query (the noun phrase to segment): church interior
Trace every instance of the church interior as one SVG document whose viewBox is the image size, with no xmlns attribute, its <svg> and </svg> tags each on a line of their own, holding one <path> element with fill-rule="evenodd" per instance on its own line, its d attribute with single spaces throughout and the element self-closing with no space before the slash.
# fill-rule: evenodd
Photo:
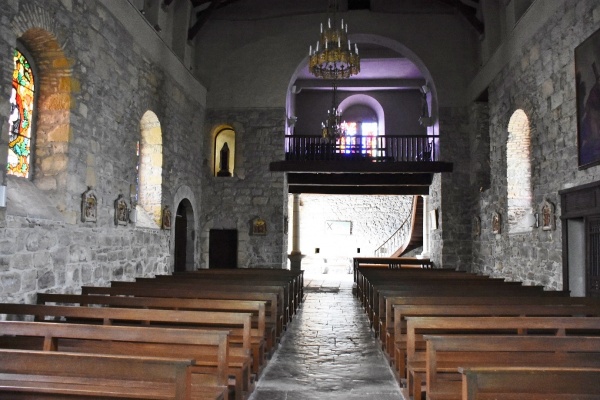
<svg viewBox="0 0 600 400">
<path fill-rule="evenodd" d="M 573 317 L 586 337 L 600 333 L 600 328 L 600 215 L 600 2 L 591 0 L 1 0 L 0 25 L 0 160 L 7 161 L 0 177 L 0 324 L 0 356 L 13 361 L 25 356 L 2 338 L 26 328 L 15 323 L 48 313 L 54 322 L 89 318 L 85 311 L 15 308 L 86 303 L 69 296 L 93 295 L 101 308 L 141 307 L 141 296 L 154 308 L 173 309 L 173 315 L 135 314 L 120 319 L 167 325 L 188 307 L 153 298 L 170 289 L 187 294 L 240 330 L 239 338 L 227 338 L 228 358 L 241 357 L 241 367 L 219 362 L 217 377 L 203 370 L 187 387 L 176 377 L 155 384 L 178 388 L 174 398 L 297 399 L 473 399 L 482 397 L 455 397 L 436 387 L 437 373 L 426 368 L 423 349 L 398 346 L 402 330 L 418 325 L 395 300 L 401 296 L 462 296 L 447 312 L 457 318 L 485 312 L 465 307 L 479 305 L 495 316 L 551 318 L 561 332 L 572 328 Z M 581 398 L 600 399 L 598 389 L 583 389 L 600 377 L 600 364 L 587 354 L 586 361 L 561 359 L 560 366 L 575 364 L 586 371 L 552 371 L 545 385 L 564 389 L 566 384 L 547 385 L 548 380 L 578 382 Z M 49 333 L 41 336 L 44 350 L 85 353 L 77 338 L 63 344 Z M 118 380 L 112 373 L 125 360 L 103 360 L 107 379 Z M 235 311 L 252 309 L 250 323 L 233 314 L 234 301 L 247 302 Z M 452 374 L 440 378 L 449 389 L 461 383 L 455 367 Z M 329 330 L 336 332 L 317 342 L 311 335 Z M 549 327 L 516 323 L 518 331 Z M 588 352 L 600 352 L 596 338 L 590 338 Z M 128 360 L 131 378 L 137 376 L 135 360 Z M 426 346 L 448 346 L 436 336 Z M 100 320 L 109 325 L 112 317 L 98 312 Z M 440 285 L 455 278 L 458 289 Z M 472 372 L 459 366 L 465 383 Z M 117 336 L 134 335 L 113 326 Z M 543 346 L 577 346 L 566 341 Z M 366 349 L 356 357 L 357 342 Z"/>
</svg>

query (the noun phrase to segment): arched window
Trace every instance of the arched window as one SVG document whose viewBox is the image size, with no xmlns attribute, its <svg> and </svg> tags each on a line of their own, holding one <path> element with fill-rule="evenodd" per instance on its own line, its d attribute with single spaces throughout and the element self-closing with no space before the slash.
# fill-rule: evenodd
<svg viewBox="0 0 600 400">
<path fill-rule="evenodd" d="M 33 68 L 30 60 L 31 58 L 26 56 L 24 51 L 15 48 L 13 55 L 14 66 L 10 102 L 11 108 L 9 118 L 9 145 L 7 169 L 8 174 L 26 178 L 30 178 L 33 127 L 35 112 L 35 80 Z"/>
<path fill-rule="evenodd" d="M 229 127 L 225 127 L 217 131 L 214 142 L 214 175 L 221 177 L 229 177 L 233 176 L 235 164 L 235 131 Z"/>
<path fill-rule="evenodd" d="M 161 227 L 162 199 L 162 170 L 163 162 L 162 133 L 160 123 L 156 114 L 151 111 L 147 111 L 143 116 L 140 122 L 141 134 L 141 139 L 137 151 L 139 155 L 138 188 L 139 198 L 138 203 L 157 225 Z"/>
<path fill-rule="evenodd" d="M 340 150 L 346 154 L 353 153 L 359 153 L 370 156 L 381 156 L 381 146 L 377 138 L 380 132 L 377 112 L 369 105 L 358 103 L 354 104 L 353 104 L 343 111 L 342 118 L 343 121 L 342 126 L 346 132 L 345 137 L 340 138 Z"/>
<path fill-rule="evenodd" d="M 529 120 L 524 111 L 520 109 L 514 112 L 510 119 L 508 126 L 508 136 L 506 156 L 507 158 L 507 189 L 508 211 L 508 221 L 509 233 L 525 232 L 531 230 L 530 217 L 532 213 L 531 157 L 531 148 L 530 127 Z"/>
</svg>

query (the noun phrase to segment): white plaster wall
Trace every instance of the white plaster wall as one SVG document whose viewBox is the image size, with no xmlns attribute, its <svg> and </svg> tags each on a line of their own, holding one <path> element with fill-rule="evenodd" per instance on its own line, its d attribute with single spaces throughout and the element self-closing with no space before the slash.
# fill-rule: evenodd
<svg viewBox="0 0 600 400">
<path fill-rule="evenodd" d="M 285 105 L 286 90 L 297 67 L 307 59 L 309 45 L 317 41 L 319 24 L 327 19 L 325 13 L 249 21 L 234 21 L 212 20 L 208 21 L 196 41 L 197 47 L 195 73 L 206 85 L 209 91 L 207 102 L 209 108 L 234 107 L 269 107 Z M 447 106 L 464 104 L 466 88 L 477 68 L 478 52 L 478 40 L 475 31 L 456 14 L 427 15 L 423 14 L 383 14 L 364 11 L 349 11 L 341 15 L 348 24 L 350 39 L 355 41 L 354 35 L 377 35 L 394 40 L 410 49 L 423 61 L 431 73 L 437 87 L 440 105 Z"/>
<path fill-rule="evenodd" d="M 396 231 L 410 214 L 412 205 L 413 196 L 363 196 L 300 194 L 300 251 L 306 256 L 303 262 L 303 266 L 316 265 L 350 265 L 351 258 L 357 256 L 372 256 L 375 250 Z M 326 221 L 350 221 L 352 225 L 351 235 L 335 234 L 327 230 Z M 291 194 L 288 200 L 288 212 L 290 222 L 289 231 L 291 233 L 292 210 L 293 200 Z M 292 244 L 289 240 L 287 253 L 291 253 Z M 315 253 L 315 248 L 319 248 L 319 254 Z M 356 251 L 360 247 L 360 254 Z"/>
</svg>

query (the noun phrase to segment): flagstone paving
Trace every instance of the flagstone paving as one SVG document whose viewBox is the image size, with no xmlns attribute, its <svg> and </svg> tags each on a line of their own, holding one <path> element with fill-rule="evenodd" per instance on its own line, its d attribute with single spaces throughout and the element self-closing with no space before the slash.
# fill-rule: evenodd
<svg viewBox="0 0 600 400">
<path fill-rule="evenodd" d="M 313 275 L 305 273 L 305 300 L 284 336 L 279 348 L 267 366 L 249 400 L 298 400 L 331 399 L 356 400 L 360 399 L 399 400 L 403 399 L 397 382 L 369 327 L 368 320 L 358 301 L 352 295 L 353 274 Z"/>
</svg>

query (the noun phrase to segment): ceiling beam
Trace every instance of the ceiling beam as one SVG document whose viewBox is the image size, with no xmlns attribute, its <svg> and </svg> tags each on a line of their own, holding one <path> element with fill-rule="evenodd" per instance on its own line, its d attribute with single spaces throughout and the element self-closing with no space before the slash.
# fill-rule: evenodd
<svg viewBox="0 0 600 400">
<path fill-rule="evenodd" d="M 193 26 L 188 29 L 188 39 L 189 41 L 193 40 L 207 21 L 212 13 L 216 8 L 219 3 L 219 0 L 214 0 L 210 2 L 210 5 L 206 9 L 202 11 L 197 13 L 197 19 Z M 199 4 L 203 4 L 206 2 L 202 2 Z"/>
<path fill-rule="evenodd" d="M 473 8 L 465 4 L 459 0 L 436 0 L 440 3 L 454 7 L 458 11 L 460 15 L 466 19 L 469 23 L 480 35 L 484 34 L 484 24 L 476 16 L 476 9 Z"/>
<path fill-rule="evenodd" d="M 294 185 L 289 185 L 288 190 L 289 194 L 299 194 L 303 193 L 318 194 L 343 195 L 429 195 L 429 186 L 316 186 Z"/>
<path fill-rule="evenodd" d="M 432 182 L 433 174 L 392 174 L 388 173 L 380 174 L 361 174 L 357 173 L 341 174 L 318 174 L 296 173 L 290 173 L 288 176 L 288 184 L 293 185 L 333 186 L 380 186 L 384 185 L 391 186 L 429 186 Z"/>
</svg>

